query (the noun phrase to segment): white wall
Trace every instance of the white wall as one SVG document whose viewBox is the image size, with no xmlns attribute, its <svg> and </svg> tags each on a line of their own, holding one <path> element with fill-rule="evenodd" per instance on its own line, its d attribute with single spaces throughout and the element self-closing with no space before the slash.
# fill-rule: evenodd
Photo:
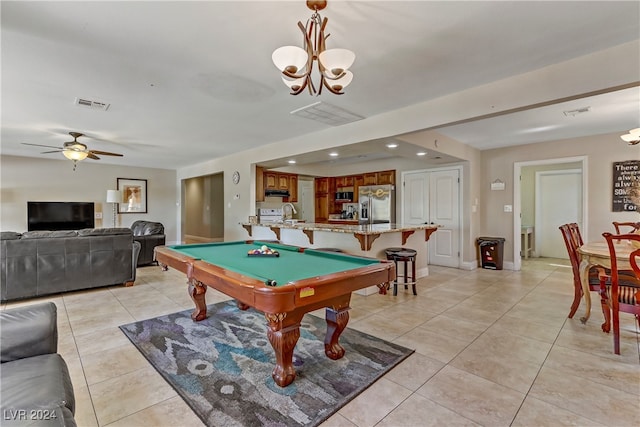
<svg viewBox="0 0 640 427">
<path fill-rule="evenodd" d="M 149 220 L 163 223 L 168 243 L 178 242 L 177 226 L 178 210 L 177 202 L 179 198 L 176 185 L 176 172 L 171 170 L 108 165 L 88 160 L 79 162 L 74 172 L 72 161 L 8 156 L 0 156 L 0 174 L 1 182 L 0 205 L 0 230 L 23 232 L 27 230 L 27 201 L 77 201 L 94 202 L 96 212 L 103 212 L 103 220 L 96 220 L 96 227 L 112 227 L 112 205 L 106 203 L 106 194 L 108 189 L 116 189 L 118 178 L 147 179 L 147 214 L 118 214 L 119 226 L 127 227 L 137 220 Z"/>
<path fill-rule="evenodd" d="M 482 190 L 481 219 L 480 234 L 505 237 L 504 262 L 513 262 L 513 247 L 514 237 L 513 214 L 504 212 L 503 205 L 514 205 L 514 163 L 520 162 L 567 158 L 578 156 L 587 156 L 587 167 L 584 172 L 587 178 L 587 214 L 588 222 L 582 231 L 583 239 L 591 241 L 599 240 L 603 231 L 613 231 L 612 221 L 639 221 L 637 212 L 612 212 L 613 162 L 628 160 L 637 160 L 640 156 L 640 147 L 631 146 L 622 141 L 620 132 L 616 133 L 532 144 L 482 151 L 481 174 L 480 182 Z M 490 191 L 490 185 L 497 177 L 505 183 L 506 187 L 505 191 Z"/>
</svg>

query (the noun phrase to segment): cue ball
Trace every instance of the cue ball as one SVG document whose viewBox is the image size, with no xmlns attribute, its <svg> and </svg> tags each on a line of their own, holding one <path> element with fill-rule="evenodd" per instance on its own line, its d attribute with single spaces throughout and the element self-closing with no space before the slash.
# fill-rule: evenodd
<svg viewBox="0 0 640 427">
<path fill-rule="evenodd" d="M 265 251 L 269 248 L 265 245 L 263 245 L 261 248 L 262 251 Z"/>
</svg>

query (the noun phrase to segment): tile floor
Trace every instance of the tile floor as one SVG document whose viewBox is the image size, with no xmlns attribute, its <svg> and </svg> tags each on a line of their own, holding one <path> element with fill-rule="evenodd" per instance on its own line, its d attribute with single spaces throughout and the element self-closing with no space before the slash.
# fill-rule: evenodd
<svg viewBox="0 0 640 427">
<path fill-rule="evenodd" d="M 322 426 L 443 426 L 466 425 L 499 426 L 633 426 L 640 420 L 640 357 L 637 331 L 633 316 L 622 314 L 622 355 L 613 355 L 612 337 L 601 332 L 602 313 L 595 294 L 591 320 L 583 326 L 578 319 L 585 310 L 582 305 L 574 319 L 566 318 L 572 298 L 572 276 L 565 260 L 537 259 L 525 262 L 521 272 L 481 270 L 469 271 L 430 266 L 430 276 L 419 280 L 417 297 L 401 289 L 397 298 L 390 295 L 353 296 L 349 326 L 414 349 L 414 354 L 327 420 Z M 76 418 L 79 426 L 203 426 L 200 421 L 176 393 L 153 369 L 119 330 L 119 325 L 192 307 L 183 275 L 174 271 L 162 272 L 158 266 L 139 268 L 135 287 L 113 287 L 61 295 L 41 300 L 53 300 L 58 307 L 59 350 L 69 365 L 77 401 Z M 208 304 L 226 300 L 226 296 L 209 289 L 207 296 Z M 4 304 L 2 308 L 35 303 L 31 301 Z"/>
</svg>

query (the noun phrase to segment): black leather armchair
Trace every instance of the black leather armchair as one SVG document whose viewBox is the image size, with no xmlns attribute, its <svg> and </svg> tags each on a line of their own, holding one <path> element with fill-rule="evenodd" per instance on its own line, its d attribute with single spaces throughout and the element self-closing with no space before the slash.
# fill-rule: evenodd
<svg viewBox="0 0 640 427">
<path fill-rule="evenodd" d="M 54 303 L 44 303 L 7 309 L 0 312 L 0 327 L 3 333 L 0 340 L 1 366 L 0 391 L 2 395 L 0 406 L 3 415 L 2 426 L 52 426 L 75 427 L 75 397 L 67 365 L 61 356 L 57 352 L 58 341 L 57 320 L 57 311 Z"/>
<path fill-rule="evenodd" d="M 162 223 L 139 220 L 133 223 L 131 227 L 135 241 L 140 242 L 141 248 L 137 264 L 139 266 L 150 264 L 154 262 L 154 248 L 157 246 L 165 245 L 166 237 L 164 233 L 164 227 Z"/>
</svg>

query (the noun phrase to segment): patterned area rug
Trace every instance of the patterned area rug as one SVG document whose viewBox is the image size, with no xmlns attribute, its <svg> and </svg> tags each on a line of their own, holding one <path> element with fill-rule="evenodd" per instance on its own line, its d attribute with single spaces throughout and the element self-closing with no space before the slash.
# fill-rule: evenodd
<svg viewBox="0 0 640 427">
<path fill-rule="evenodd" d="M 231 301 L 208 306 L 208 318 L 200 322 L 192 322 L 189 310 L 124 325 L 120 328 L 145 357 L 208 426 L 313 426 L 321 423 L 414 351 L 348 328 L 343 331 L 339 341 L 346 351 L 342 359 L 333 361 L 325 356 L 323 342 L 326 329 L 325 320 L 308 314 L 303 318 L 300 336 L 294 351 L 294 363 L 297 374 L 295 381 L 285 389 L 277 386 L 271 376 L 276 357 L 266 335 L 267 323 L 262 313 L 253 310 L 241 311 Z"/>
</svg>

